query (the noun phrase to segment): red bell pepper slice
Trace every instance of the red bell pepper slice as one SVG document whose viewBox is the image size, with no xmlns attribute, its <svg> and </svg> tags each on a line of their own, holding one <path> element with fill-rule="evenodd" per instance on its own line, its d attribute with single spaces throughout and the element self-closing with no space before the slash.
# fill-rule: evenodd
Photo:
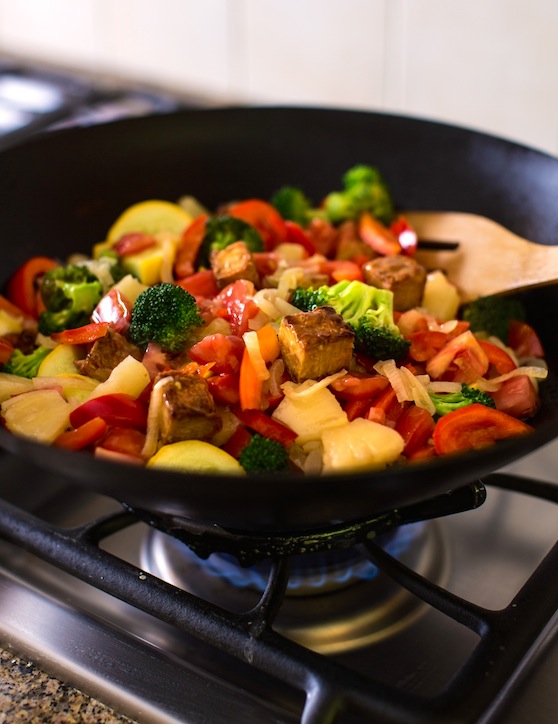
<svg viewBox="0 0 558 724">
<path fill-rule="evenodd" d="M 287 446 L 293 443 L 297 436 L 295 432 L 276 420 L 268 416 L 265 412 L 255 409 L 247 409 L 245 410 L 235 409 L 234 414 L 244 425 L 263 436 L 270 438 Z"/>
<path fill-rule="evenodd" d="M 106 335 L 111 325 L 109 322 L 97 322 L 73 329 L 69 329 L 54 333 L 51 336 L 54 341 L 63 344 L 87 344 L 93 342 Z"/>
<path fill-rule="evenodd" d="M 512 371 L 516 368 L 516 364 L 507 352 L 499 346 L 484 340 L 478 340 L 481 347 L 487 356 L 489 361 L 490 365 L 494 367 L 499 375 L 505 374 Z"/>
<path fill-rule="evenodd" d="M 75 429 L 61 433 L 56 439 L 53 444 L 54 446 L 68 450 L 80 450 L 96 442 L 106 433 L 108 426 L 105 420 L 100 417 L 93 417 L 82 424 Z"/>
<path fill-rule="evenodd" d="M 145 404 L 124 393 L 114 393 L 92 398 L 88 400 L 74 410 L 70 415 L 70 422 L 73 427 L 78 427 L 94 417 L 100 417 L 109 425 L 131 427 L 142 430 L 146 428 L 147 422 L 147 408 Z"/>
<path fill-rule="evenodd" d="M 533 428 L 528 424 L 499 410 L 478 403 L 474 403 L 451 412 L 439 418 L 434 429 L 433 436 L 434 445 L 437 453 L 441 455 L 483 448 L 491 445 L 498 440 L 516 437 L 532 432 Z"/>
<path fill-rule="evenodd" d="M 177 248 L 174 263 L 174 276 L 178 279 L 192 275 L 194 272 L 196 260 L 205 235 L 206 223 L 209 217 L 208 215 L 200 215 L 193 220 L 190 225 L 186 227 Z"/>
<path fill-rule="evenodd" d="M 351 260 L 324 260 L 320 265 L 320 271 L 330 277 L 333 283 L 345 280 L 352 281 L 363 281 L 364 279 L 361 265 Z"/>
<path fill-rule="evenodd" d="M 316 246 L 300 225 L 293 221 L 289 220 L 285 220 L 284 222 L 286 230 L 286 237 L 285 241 L 288 243 L 298 244 L 304 248 L 310 257 L 316 253 Z"/>
<path fill-rule="evenodd" d="M 243 425 L 239 425 L 229 439 L 223 446 L 223 450 L 237 459 L 242 451 L 249 443 L 253 435 Z"/>
<path fill-rule="evenodd" d="M 263 239 L 266 250 L 270 251 L 279 244 L 286 241 L 288 236 L 285 221 L 274 206 L 263 200 L 254 198 L 238 202 L 229 207 L 228 213 L 234 217 L 239 218 L 255 227 L 259 232 Z"/>
<path fill-rule="evenodd" d="M 377 253 L 386 256 L 394 256 L 402 253 L 402 248 L 397 237 L 391 229 L 385 226 L 368 212 L 363 212 L 358 221 L 358 232 L 361 239 Z"/>
<path fill-rule="evenodd" d="M 59 266 L 58 262 L 51 258 L 42 256 L 36 256 L 27 261 L 17 269 L 8 282 L 7 287 L 7 298 L 27 315 L 36 318 L 38 317 L 37 304 L 37 281 L 42 275 L 54 267 Z"/>
<path fill-rule="evenodd" d="M 417 233 L 404 216 L 400 215 L 390 224 L 390 229 L 395 235 L 404 254 L 412 257 L 415 253 L 418 245 L 418 240 Z"/>
<path fill-rule="evenodd" d="M 411 455 L 426 444 L 432 435 L 435 425 L 432 415 L 426 410 L 415 405 L 411 405 L 404 410 L 398 420 L 395 429 L 402 437 L 405 443 L 404 450 L 404 455 Z"/>
</svg>

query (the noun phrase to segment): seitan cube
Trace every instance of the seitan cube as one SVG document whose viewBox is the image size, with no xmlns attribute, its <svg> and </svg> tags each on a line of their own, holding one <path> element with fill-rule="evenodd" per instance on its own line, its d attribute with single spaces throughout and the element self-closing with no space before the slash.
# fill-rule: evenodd
<svg viewBox="0 0 558 724">
<path fill-rule="evenodd" d="M 222 289 L 232 282 L 242 279 L 250 281 L 256 286 L 259 286 L 259 276 L 251 253 L 243 241 L 238 241 L 229 245 L 223 249 L 212 252 L 210 260 L 210 264 L 218 287 Z"/>
<path fill-rule="evenodd" d="M 363 267 L 363 274 L 365 282 L 370 285 L 379 288 L 391 290 L 394 295 L 394 309 L 398 311 L 405 311 L 421 305 L 426 281 L 426 269 L 411 257 L 400 255 L 395 256 L 383 256 L 366 263 Z"/>
<path fill-rule="evenodd" d="M 131 356 L 138 360 L 142 360 L 142 351 L 135 345 L 130 342 L 121 334 L 109 329 L 106 335 L 100 338 L 93 343 L 85 359 L 75 361 L 75 366 L 79 372 L 102 382 L 106 381 L 115 367 L 127 357 Z"/>
<path fill-rule="evenodd" d="M 354 344 L 354 332 L 331 307 L 321 307 L 309 312 L 302 312 L 284 317 L 280 326 L 279 339 L 282 356 L 291 378 L 297 382 L 301 382 L 307 379 L 320 379 L 348 367 L 351 361 Z"/>
<path fill-rule="evenodd" d="M 221 429 L 222 421 L 216 410 L 215 403 L 206 380 L 197 374 L 188 374 L 181 372 L 176 371 L 162 373 L 159 378 L 164 381 L 162 388 L 162 402 L 159 421 L 160 443 L 165 444 L 190 439 L 209 440 Z"/>
</svg>

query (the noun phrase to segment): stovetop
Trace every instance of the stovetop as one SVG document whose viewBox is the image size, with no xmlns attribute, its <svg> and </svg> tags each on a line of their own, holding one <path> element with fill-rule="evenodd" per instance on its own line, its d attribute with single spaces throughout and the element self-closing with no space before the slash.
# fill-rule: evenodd
<svg viewBox="0 0 558 724">
<path fill-rule="evenodd" d="M 311 665 L 309 675 L 291 661 L 291 641 L 273 633 L 280 649 L 272 668 L 294 669 L 285 676 L 271 674 L 257 646 L 261 638 L 266 647 L 270 640 L 242 622 L 244 635 L 217 632 L 222 620 L 230 618 L 218 608 L 209 608 L 209 629 L 203 602 L 180 613 L 181 590 L 167 587 L 150 571 L 150 540 L 164 535 L 137 521 L 103 540 L 98 556 L 94 552 L 77 579 L 6 541 L 0 541 L 0 644 L 32 660 L 52 674 L 140 722 L 263 722 L 323 722 L 333 702 L 304 703 L 315 694 L 310 679 L 323 668 L 325 678 L 370 681 L 370 693 L 378 693 L 382 714 L 376 712 L 374 721 L 402 722 L 420 721 L 383 703 L 383 686 L 402 692 L 400 697 L 433 697 L 463 668 L 477 643 L 478 635 L 426 603 L 407 606 L 400 624 L 388 618 L 379 624 L 380 634 L 364 638 L 364 646 L 321 654 L 301 648 Z M 498 610 L 506 607 L 557 540 L 558 506 L 550 502 L 489 486 L 487 500 L 480 508 L 425 524 L 426 547 L 434 557 L 427 566 L 419 557 L 411 565 L 445 589 L 477 606 Z M 118 503 L 74 488 L 70 482 L 31 468 L 25 461 L 6 455 L 0 458 L 3 499 L 64 530 L 77 530 L 89 521 L 121 513 Z M 557 705 L 555 679 L 558 672 L 558 616 L 553 615 L 506 687 L 482 715 L 454 720 L 549 724 L 555 721 Z M 506 470 L 554 482 L 558 445 L 553 444 Z M 102 557 L 109 553 L 125 561 L 125 575 L 118 577 L 117 595 L 134 603 L 138 588 L 147 590 L 147 603 L 142 611 L 95 587 L 110 585 L 112 574 Z M 303 605 L 320 611 L 320 600 L 308 596 Z M 16 518 L 12 528 L 17 536 L 27 523 Z M 340 716 L 339 721 L 362 721 L 355 713 Z M 59 544 L 56 536 L 49 544 L 53 556 Z M 163 622 L 156 617 L 157 610 L 170 615 Z M 200 640 L 197 635 L 198 627 L 210 632 Z"/>
</svg>

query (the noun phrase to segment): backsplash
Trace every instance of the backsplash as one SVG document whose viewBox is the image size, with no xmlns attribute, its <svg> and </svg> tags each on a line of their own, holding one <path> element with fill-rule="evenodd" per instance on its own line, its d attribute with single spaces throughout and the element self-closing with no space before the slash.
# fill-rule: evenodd
<svg viewBox="0 0 558 724">
<path fill-rule="evenodd" d="M 454 123 L 500 135 L 552 153 L 558 153 L 558 42 L 558 3 L 547 0 L 342 0 L 201 0 L 0 0 L 0 52 L 59 65 L 151 83 L 186 93 L 195 93 L 225 103 L 321 105 L 401 113 Z"/>
</svg>

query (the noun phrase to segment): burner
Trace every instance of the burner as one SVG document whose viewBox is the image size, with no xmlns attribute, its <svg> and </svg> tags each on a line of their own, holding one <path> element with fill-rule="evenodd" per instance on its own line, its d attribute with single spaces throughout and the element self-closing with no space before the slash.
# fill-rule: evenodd
<svg viewBox="0 0 558 724">
<path fill-rule="evenodd" d="M 390 636 L 415 621 L 424 608 L 424 604 L 383 574 L 355 548 L 293 556 L 286 598 L 273 628 L 286 637 L 320 653 L 344 653 Z M 241 567 L 231 555 L 214 553 L 207 559 L 201 559 L 181 541 L 152 528 L 143 541 L 141 557 L 143 568 L 163 580 L 234 613 L 242 613 L 256 605 L 266 585 L 271 564 L 266 562 L 250 567 Z M 413 523 L 383 536 L 382 547 L 414 570 L 438 584 L 445 579 L 448 568 L 448 556 L 438 523 Z"/>
</svg>

